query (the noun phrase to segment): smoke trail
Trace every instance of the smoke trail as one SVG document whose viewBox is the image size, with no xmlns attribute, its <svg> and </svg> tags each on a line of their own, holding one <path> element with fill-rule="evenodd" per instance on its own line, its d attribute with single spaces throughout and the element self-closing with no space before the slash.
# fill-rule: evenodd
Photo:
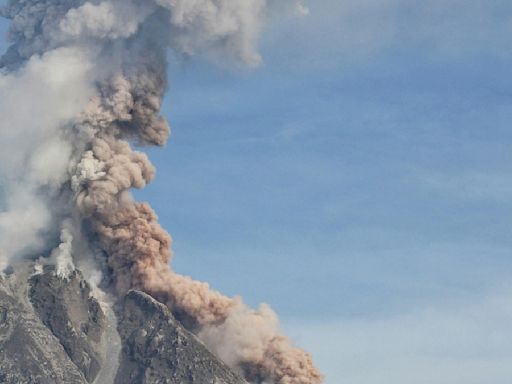
<svg viewBox="0 0 512 384">
<path fill-rule="evenodd" d="M 322 377 L 307 353 L 292 346 L 289 340 L 279 333 L 277 316 L 265 305 L 256 310 L 249 309 L 239 298 L 228 298 L 213 290 L 206 284 L 178 274 L 170 269 L 171 238 L 161 227 L 154 212 L 147 204 L 134 202 L 129 190 L 143 187 L 153 179 L 155 171 L 146 155 L 133 149 L 131 145 L 164 145 L 169 134 L 169 127 L 159 111 L 166 86 L 166 53 L 169 48 L 182 56 L 200 52 L 214 58 L 230 57 L 251 65 L 259 64 L 261 59 L 255 48 L 263 17 L 274 5 L 263 0 L 113 0 L 97 1 L 68 0 L 10 0 L 2 15 L 11 19 L 10 38 L 13 43 L 1 60 L 2 66 L 12 73 L 30 73 L 31 62 L 51 61 L 44 75 L 56 81 L 57 109 L 65 105 L 67 99 L 75 100 L 73 113 L 51 120 L 43 132 L 50 142 L 48 148 L 64 149 L 55 166 L 49 169 L 46 162 L 38 163 L 44 177 L 35 179 L 31 166 L 23 173 L 32 195 L 44 196 L 47 217 L 59 219 L 53 230 L 61 233 L 62 243 L 51 255 L 58 260 L 64 260 L 65 269 L 71 265 L 68 254 L 80 259 L 84 242 L 91 249 L 100 248 L 117 291 L 121 294 L 132 288 L 141 289 L 168 305 L 176 315 L 224 360 L 253 383 L 304 384 L 321 383 Z M 64 53 L 80 61 L 67 63 L 63 75 L 49 57 L 59 58 Z M 38 137 L 26 150 L 33 154 L 33 147 L 47 148 Z M 63 84 L 77 90 L 67 94 L 57 86 Z M 18 211 L 6 211 L 15 217 Z M 69 230 L 70 221 L 77 227 Z"/>
</svg>

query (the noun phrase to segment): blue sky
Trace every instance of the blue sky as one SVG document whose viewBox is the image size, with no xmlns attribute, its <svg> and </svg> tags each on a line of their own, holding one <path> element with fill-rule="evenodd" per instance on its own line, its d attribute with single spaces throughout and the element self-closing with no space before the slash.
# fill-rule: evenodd
<svg viewBox="0 0 512 384">
<path fill-rule="evenodd" d="M 265 63 L 255 70 L 212 64 L 198 57 L 186 62 L 171 58 L 170 87 L 163 111 L 174 129 L 167 148 L 148 151 L 159 172 L 156 180 L 137 197 L 150 201 L 174 239 L 174 269 L 199 279 L 228 294 L 240 294 L 252 305 L 268 301 L 282 317 L 284 328 L 303 346 L 310 350 L 327 375 L 327 384 L 412 383 L 509 384 L 512 379 L 512 347 L 503 341 L 512 337 L 512 237 L 512 132 L 509 126 L 512 119 L 512 5 L 509 1 L 427 0 L 419 3 L 403 0 L 305 1 L 311 12 L 307 18 L 272 18 L 260 44 Z"/>
<path fill-rule="evenodd" d="M 510 34 L 512 30 L 512 5 L 504 1 L 321 1 L 309 2 L 310 17 L 272 21 L 261 44 L 265 65 L 253 71 L 213 66 L 198 59 L 170 66 L 170 91 L 164 108 L 174 130 L 167 149 L 150 152 L 159 172 L 156 182 L 137 196 L 150 200 L 174 237 L 175 269 L 205 280 L 224 292 L 243 295 L 251 304 L 267 301 L 282 315 L 284 326 L 300 344 L 311 350 L 326 373 L 328 383 L 510 383 L 512 348 L 501 341 L 512 336 L 510 281 L 512 166 Z"/>
</svg>

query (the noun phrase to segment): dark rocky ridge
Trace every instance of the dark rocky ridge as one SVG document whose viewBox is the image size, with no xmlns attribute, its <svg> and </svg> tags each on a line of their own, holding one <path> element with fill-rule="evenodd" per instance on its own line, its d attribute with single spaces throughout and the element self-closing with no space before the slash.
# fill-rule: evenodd
<svg viewBox="0 0 512 384">
<path fill-rule="evenodd" d="M 78 270 L 64 279 L 57 276 L 52 268 L 46 267 L 42 273 L 28 277 L 26 266 L 24 271 L 0 278 L 0 384 L 120 384 L 241 384 L 245 383 L 176 320 L 165 306 L 141 292 L 131 291 L 119 305 L 117 332 L 115 328 L 115 318 L 110 327 L 99 302 L 91 296 L 91 290 Z M 105 341 L 109 341 L 108 332 L 113 332 L 123 342 L 120 356 L 105 356 Z M 110 368 L 114 375 L 103 375 Z M 113 377 L 107 381 L 101 377 Z"/>
<path fill-rule="evenodd" d="M 167 307 L 142 292 L 130 291 L 125 298 L 119 321 L 119 329 L 123 345 L 121 357 L 121 364 L 114 384 L 134 383 L 149 384 L 244 384 L 245 382 L 212 354 L 196 337 L 185 329 L 173 316 Z"/>
<path fill-rule="evenodd" d="M 18 286 L 11 276 L 10 280 L 0 279 L 0 383 L 4 384 L 86 384 L 87 382 L 84 376 L 71 360 L 58 340 L 53 334 L 41 321 L 31 306 L 22 287 Z"/>
<path fill-rule="evenodd" d="M 105 317 L 98 302 L 92 297 L 90 288 L 79 271 L 74 271 L 65 279 L 58 277 L 51 268 L 47 267 L 44 273 L 35 275 L 29 279 L 30 288 L 29 297 L 34 309 L 44 324 L 57 338 L 70 358 L 89 382 L 93 382 L 101 368 L 102 359 L 100 354 L 102 334 L 105 327 Z"/>
</svg>

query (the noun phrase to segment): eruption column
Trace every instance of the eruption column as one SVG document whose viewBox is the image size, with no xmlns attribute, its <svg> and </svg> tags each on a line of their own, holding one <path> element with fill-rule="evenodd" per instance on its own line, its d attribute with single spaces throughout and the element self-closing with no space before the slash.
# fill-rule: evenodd
<svg viewBox="0 0 512 384">
<path fill-rule="evenodd" d="M 254 48 L 263 15 L 274 7 L 264 0 L 116 0 L 94 1 L 72 0 L 10 0 L 2 12 L 12 20 L 10 36 L 13 43 L 2 59 L 3 68 L 10 72 L 22 71 L 30 60 L 64 50 L 73 50 L 88 58 L 86 70 L 91 91 L 87 103 L 76 116 L 61 123 L 54 133 L 72 153 L 64 159 L 67 170 L 53 189 L 51 199 L 63 219 L 56 226 L 56 230 L 64 233 L 65 246 L 59 248 L 69 253 L 70 233 L 79 234 L 91 249 L 100 249 L 117 293 L 122 294 L 133 288 L 143 290 L 167 305 L 186 326 L 194 332 L 227 363 L 253 383 L 300 384 L 322 383 L 322 375 L 315 367 L 309 354 L 292 346 L 290 340 L 279 332 L 278 320 L 274 312 L 264 304 L 257 310 L 249 309 L 240 298 L 229 298 L 211 289 L 207 284 L 178 274 L 171 269 L 171 238 L 161 227 L 154 212 L 148 204 L 135 202 L 130 193 L 131 188 L 142 188 L 153 179 L 155 170 L 144 153 L 133 150 L 132 145 L 164 145 L 170 129 L 159 111 L 166 86 L 166 57 L 168 48 L 181 55 L 191 55 L 198 52 L 217 57 L 230 57 L 254 66 L 261 60 Z M 35 188 L 41 191 L 48 187 L 48 182 L 44 179 Z M 71 248 L 71 254 L 76 255 L 80 250 Z M 70 222 L 75 224 L 74 231 L 69 231 Z"/>
</svg>

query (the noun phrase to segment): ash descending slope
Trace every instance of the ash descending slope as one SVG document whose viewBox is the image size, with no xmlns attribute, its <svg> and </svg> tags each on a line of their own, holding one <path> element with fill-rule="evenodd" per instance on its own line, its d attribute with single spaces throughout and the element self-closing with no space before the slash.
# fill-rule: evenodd
<svg viewBox="0 0 512 384">
<path fill-rule="evenodd" d="M 100 304 L 91 294 L 91 289 L 80 272 L 76 270 L 66 277 L 58 276 L 53 268 L 45 267 L 43 272 L 22 280 L 23 272 L 0 278 L 0 384 L 185 384 L 240 384 L 247 383 L 217 358 L 192 334 L 177 321 L 166 307 L 142 292 L 134 291 L 129 292 L 119 307 L 119 322 L 114 330 L 121 336 L 123 353 L 108 357 L 105 352 L 110 351 L 107 319 Z M 113 376 L 108 373 L 113 367 L 116 371 Z"/>
</svg>

